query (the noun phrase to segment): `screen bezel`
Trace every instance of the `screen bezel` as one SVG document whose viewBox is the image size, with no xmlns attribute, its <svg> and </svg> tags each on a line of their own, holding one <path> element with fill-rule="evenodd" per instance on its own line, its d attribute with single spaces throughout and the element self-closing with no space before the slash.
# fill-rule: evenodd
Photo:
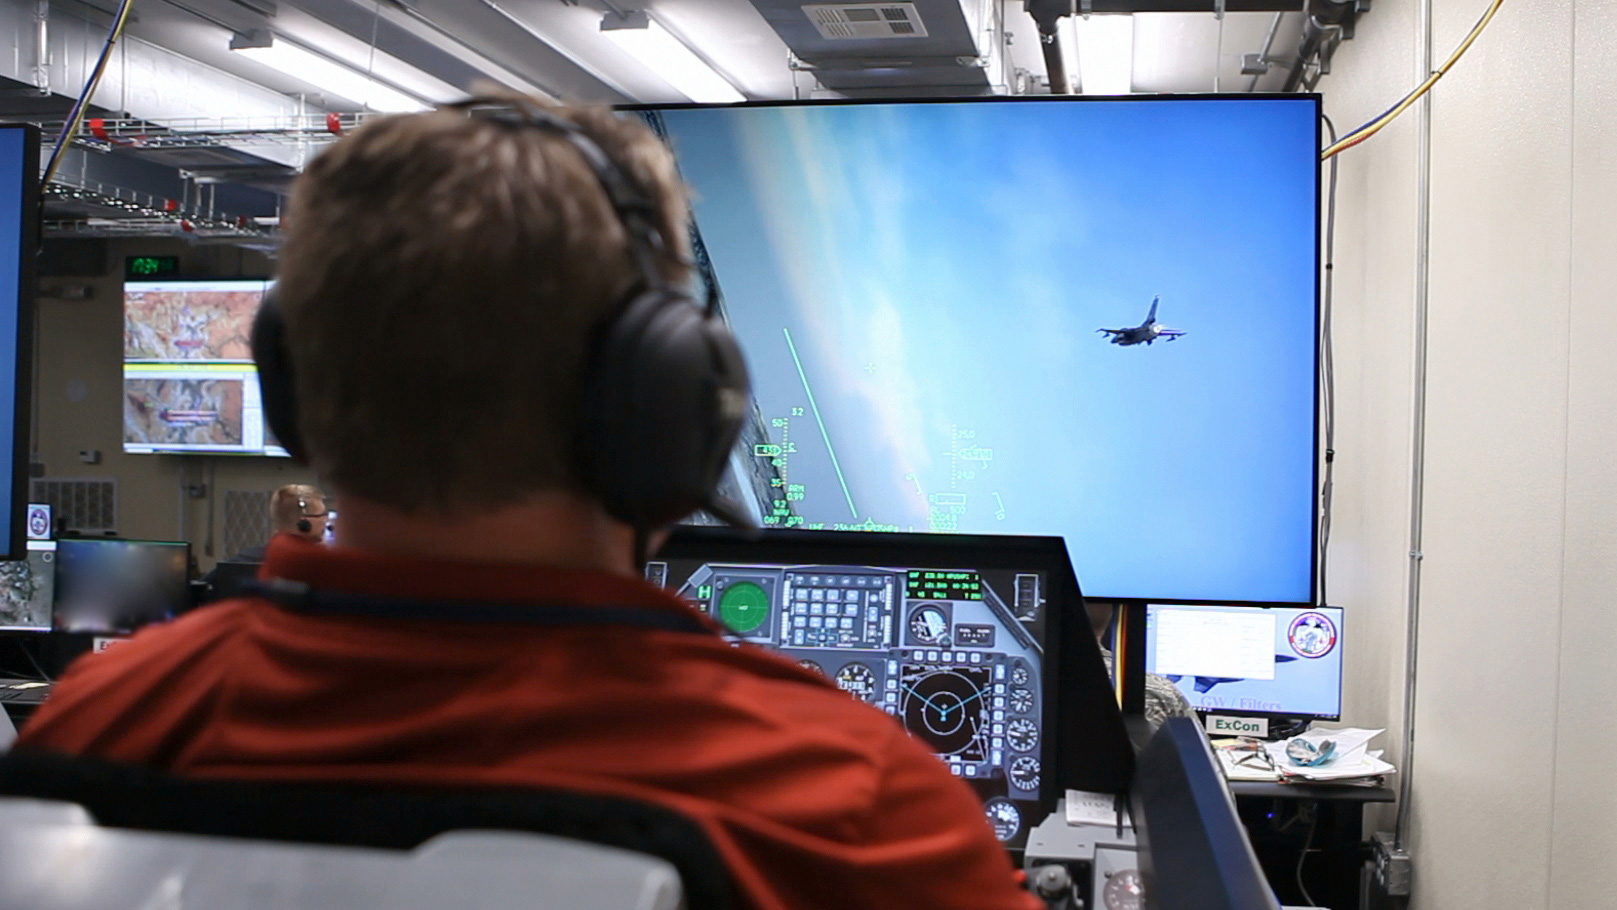
<svg viewBox="0 0 1617 910">
<path fill-rule="evenodd" d="M 1146 601 L 1128 601 L 1125 608 L 1131 639 L 1137 643 L 1137 661 L 1132 661 L 1129 671 L 1132 678 L 1137 679 L 1136 690 L 1143 691 L 1147 662 L 1146 630 L 1148 609 L 1153 606 L 1193 606 L 1268 609 L 1314 610 L 1327 608 L 1340 611 L 1338 648 L 1345 648 L 1347 644 L 1347 623 L 1349 611 L 1340 605 L 1326 605 L 1258 602 L 1161 600 Z M 1203 719 L 1210 714 L 1268 719 L 1272 721 L 1296 720 L 1301 719 L 1334 722 L 1340 721 L 1345 699 L 1345 682 L 1347 666 L 1347 656 L 1344 650 L 1338 669 L 1336 684 L 1337 709 L 1335 714 L 1296 712 L 1270 712 L 1220 708 L 1215 711 L 1192 708 L 1195 714 Z"/>
<path fill-rule="evenodd" d="M 34 310 L 37 305 L 37 259 L 40 247 L 41 193 L 39 177 L 40 129 L 32 124 L 0 124 L 0 130 L 14 131 L 22 135 L 21 166 L 15 178 L 19 204 L 17 295 L 13 427 L 13 450 L 9 468 L 11 475 L 11 500 L 8 520 L 9 538 L 2 550 L 5 559 L 26 559 L 26 510 L 30 498 L 27 494 L 31 440 L 32 380 Z"/>
<path fill-rule="evenodd" d="M 1323 95 L 1316 93 L 1190 93 L 1186 94 L 1146 94 L 1115 96 L 1055 95 L 773 100 L 749 101 L 732 104 L 680 103 L 616 105 L 615 110 L 633 113 L 659 113 L 664 111 L 765 108 L 841 107 L 879 105 L 984 104 L 1112 104 L 1174 102 L 1191 102 L 1212 104 L 1259 101 L 1280 101 L 1311 106 L 1314 117 L 1314 151 L 1323 149 Z M 1323 168 L 1313 168 L 1313 288 L 1314 341 L 1312 369 L 1313 388 L 1311 481 L 1308 509 L 1310 529 L 1309 585 L 1305 600 L 1256 601 L 1223 598 L 1221 602 L 1244 605 L 1311 606 L 1318 604 L 1320 561 L 1320 499 L 1321 467 L 1322 305 L 1321 266 Z M 1173 603 L 1176 599 L 1134 595 L 1117 597 L 1110 592 L 1089 593 L 1088 599 L 1113 603 Z M 691 216 L 693 232 L 695 228 L 694 210 Z M 776 533 L 779 529 L 770 528 L 764 533 Z"/>
<path fill-rule="evenodd" d="M 124 278 L 119 288 L 121 313 L 125 311 L 129 285 L 141 285 L 202 284 L 228 282 L 253 282 L 263 284 L 265 295 L 274 280 L 273 276 L 238 275 L 234 276 L 206 275 L 177 275 L 162 277 Z M 214 450 L 208 449 L 180 449 L 155 447 L 149 450 L 131 450 L 123 437 L 122 417 L 120 415 L 120 450 L 123 454 L 137 457 L 160 456 L 287 459 L 291 456 L 287 452 Z M 125 377 L 124 368 L 129 361 L 120 354 L 120 384 Z M 258 370 L 255 362 L 249 366 L 256 377 Z M 262 395 L 260 391 L 260 405 L 262 405 Z"/>
</svg>

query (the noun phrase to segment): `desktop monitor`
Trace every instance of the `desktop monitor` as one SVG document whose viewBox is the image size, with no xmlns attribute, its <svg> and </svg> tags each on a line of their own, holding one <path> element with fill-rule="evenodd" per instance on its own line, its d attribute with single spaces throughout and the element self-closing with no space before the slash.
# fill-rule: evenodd
<svg viewBox="0 0 1617 910">
<path fill-rule="evenodd" d="M 1319 106 L 1317 96 L 1241 96 L 1102 99 L 1005 98 L 665 107 L 640 111 L 668 140 L 692 192 L 697 263 L 717 291 L 751 369 L 755 407 L 732 459 L 727 488 L 765 528 L 1045 535 L 1066 538 L 1087 595 L 1104 600 L 1215 600 L 1309 603 L 1314 567 Z M 1263 226 L 1256 236 L 1242 226 L 1254 216 Z"/>
<path fill-rule="evenodd" d="M 1343 658 L 1343 610 L 1338 607 L 1297 608 L 1198 604 L 1149 604 L 1145 610 L 1145 671 L 1166 677 L 1176 685 L 1197 711 L 1228 714 L 1337 720 L 1341 713 Z"/>
<path fill-rule="evenodd" d="M 28 539 L 26 545 L 26 559 L 0 561 L 0 631 L 49 631 L 52 627 L 52 609 L 54 598 L 54 567 L 57 543 L 48 539 Z"/>
<path fill-rule="evenodd" d="M 39 161 L 40 135 L 37 127 L 15 124 L 0 125 L 0 558 L 20 559 L 26 557 L 23 499 L 27 475 L 31 370 L 29 360 L 35 287 L 35 266 L 39 245 Z"/>
<path fill-rule="evenodd" d="M 127 453 L 286 455 L 264 422 L 257 375 L 250 351 L 250 327 L 269 282 L 263 280 L 163 280 L 126 282 L 124 288 L 123 450 Z"/>
<path fill-rule="evenodd" d="M 1061 717 L 1101 751 L 1128 748 L 1117 707 L 1106 691 L 1103 669 L 1091 643 L 1088 663 L 1064 670 L 1057 665 L 1064 614 L 1083 610 L 1062 542 L 1046 538 L 999 538 L 903 534 L 852 535 L 785 531 L 757 538 L 717 528 L 681 528 L 646 569 L 648 579 L 679 593 L 727 627 L 737 641 L 774 650 L 825 676 L 840 689 L 896 718 L 978 794 L 997 836 L 1011 849 L 1019 849 L 1064 786 L 1058 768 L 1056 718 Z M 1127 767 L 1112 780 L 1092 780 L 1088 789 L 1125 789 Z M 1081 683 L 1063 685 L 1074 674 Z"/>
<path fill-rule="evenodd" d="M 164 621 L 185 610 L 189 604 L 189 546 L 188 542 L 142 541 L 85 538 L 59 540 L 55 560 L 55 627 L 58 631 L 114 634 L 131 632 L 147 624 Z"/>
</svg>

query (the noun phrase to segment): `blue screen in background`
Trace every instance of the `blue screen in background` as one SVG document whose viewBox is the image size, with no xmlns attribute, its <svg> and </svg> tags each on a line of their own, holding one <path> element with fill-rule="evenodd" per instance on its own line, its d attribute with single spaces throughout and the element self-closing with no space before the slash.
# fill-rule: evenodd
<svg viewBox="0 0 1617 910">
<path fill-rule="evenodd" d="M 1146 617 L 1146 672 L 1164 676 L 1174 682 L 1196 710 L 1226 713 L 1254 713 L 1333 718 L 1340 716 L 1342 668 L 1342 609 L 1333 607 L 1307 609 L 1198 605 L 1148 605 Z"/>
<path fill-rule="evenodd" d="M 0 128 L 0 554 L 9 553 L 13 543 L 14 513 L 19 507 L 17 492 L 13 489 L 16 446 L 26 441 L 17 439 L 16 425 L 20 274 L 24 218 L 34 215 L 23 211 L 25 182 L 37 179 L 35 174 L 25 172 L 31 159 L 27 144 L 30 134 L 22 129 Z"/>
<path fill-rule="evenodd" d="M 1312 592 L 1316 332 L 1316 108 L 1311 99 L 873 104 L 664 110 L 658 113 L 693 193 L 697 228 L 752 370 L 758 412 L 733 461 L 739 486 L 767 526 L 1063 536 L 1085 591 L 1095 598 L 1309 602 Z M 1120 347 L 1096 329 L 1140 326 L 1156 296 L 1159 322 L 1187 333 L 1175 340 Z"/>
</svg>

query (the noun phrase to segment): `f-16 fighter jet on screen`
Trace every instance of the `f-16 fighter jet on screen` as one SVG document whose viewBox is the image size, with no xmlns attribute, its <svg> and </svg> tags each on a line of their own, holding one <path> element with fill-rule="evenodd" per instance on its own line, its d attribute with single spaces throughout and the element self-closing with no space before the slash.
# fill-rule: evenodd
<svg viewBox="0 0 1617 910">
<path fill-rule="evenodd" d="M 1166 327 L 1155 322 L 1160 295 L 1153 299 L 1147 318 L 1144 323 L 1136 327 L 1116 329 L 1099 328 L 1098 333 L 1109 334 L 1111 343 L 1123 346 L 1130 346 L 1144 343 L 1149 345 L 1159 338 L 1168 342 L 1185 334 L 1185 331 Z"/>
</svg>

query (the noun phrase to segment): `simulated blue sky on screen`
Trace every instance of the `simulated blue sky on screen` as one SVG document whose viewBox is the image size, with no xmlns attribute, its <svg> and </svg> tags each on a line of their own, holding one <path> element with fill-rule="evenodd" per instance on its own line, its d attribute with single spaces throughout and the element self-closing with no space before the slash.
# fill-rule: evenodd
<svg viewBox="0 0 1617 910">
<path fill-rule="evenodd" d="M 1188 101 L 926 103 L 671 110 L 663 114 L 733 321 L 747 354 L 771 442 L 782 446 L 791 510 L 806 525 L 1064 536 L 1086 594 L 1110 597 L 1306 601 L 1310 593 L 1315 341 L 1315 111 L 1310 101 Z M 1110 344 L 1096 329 L 1137 326 L 1160 294 L 1159 322 L 1188 332 L 1177 341 L 1127 347 Z"/>
</svg>

